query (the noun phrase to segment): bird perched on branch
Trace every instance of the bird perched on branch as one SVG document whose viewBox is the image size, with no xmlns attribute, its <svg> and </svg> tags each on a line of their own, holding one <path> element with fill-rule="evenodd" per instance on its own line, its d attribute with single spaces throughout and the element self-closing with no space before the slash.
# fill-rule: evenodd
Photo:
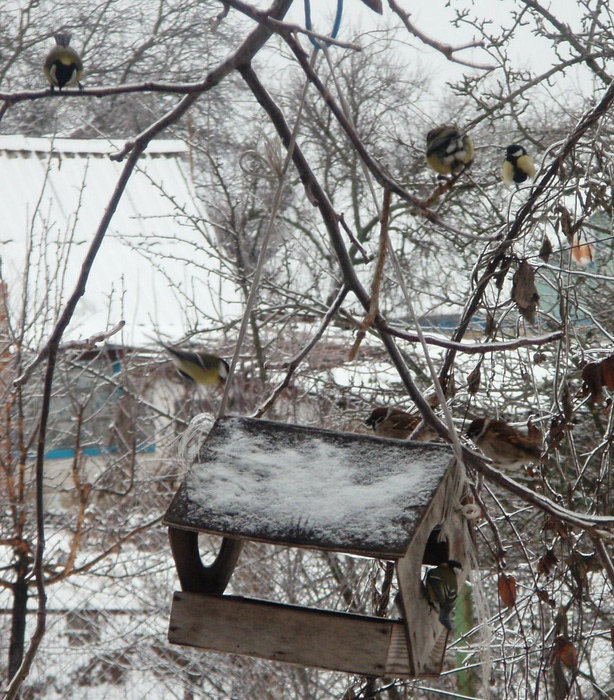
<svg viewBox="0 0 614 700">
<path fill-rule="evenodd" d="M 428 570 L 424 582 L 425 590 L 429 605 L 439 611 L 439 622 L 449 630 L 453 629 L 450 618 L 454 608 L 457 596 L 458 586 L 457 576 L 455 572 L 455 568 L 462 569 L 462 565 L 457 561 L 453 560 L 449 560 L 433 568 Z"/>
<path fill-rule="evenodd" d="M 79 81 L 83 73 L 83 65 L 81 59 L 76 51 L 69 46 L 71 35 L 70 33 L 58 32 L 55 36 L 56 45 L 48 54 L 44 62 L 43 70 L 52 90 L 57 86 L 60 91 L 63 87 L 78 84 L 80 89 L 82 87 Z"/>
<path fill-rule="evenodd" d="M 418 414 L 413 415 L 405 412 L 393 407 L 379 407 L 374 409 L 365 421 L 365 425 L 373 430 L 377 436 L 404 440 L 408 438 L 409 436 L 421 422 L 421 418 Z"/>
<path fill-rule="evenodd" d="M 225 360 L 215 355 L 201 352 L 186 351 L 165 345 L 162 345 L 170 355 L 173 363 L 181 375 L 199 384 L 208 385 L 225 382 L 229 374 L 229 365 Z"/>
<path fill-rule="evenodd" d="M 532 160 L 523 146 L 516 144 L 507 146 L 505 159 L 502 172 L 504 182 L 510 187 L 514 182 L 517 187 L 528 179 L 534 179 L 536 174 L 536 170 Z"/>
<path fill-rule="evenodd" d="M 457 127 L 445 125 L 432 129 L 426 136 L 426 159 L 428 164 L 433 170 L 442 175 L 457 175 L 472 162 L 474 155 L 474 148 L 472 140 L 468 135 L 461 132 Z"/>
<path fill-rule="evenodd" d="M 541 447 L 532 439 L 523 435 L 517 430 L 503 421 L 481 418 L 473 420 L 466 432 L 466 434 L 495 465 L 511 469 L 516 469 L 527 463 L 538 462 L 541 456 Z"/>
</svg>

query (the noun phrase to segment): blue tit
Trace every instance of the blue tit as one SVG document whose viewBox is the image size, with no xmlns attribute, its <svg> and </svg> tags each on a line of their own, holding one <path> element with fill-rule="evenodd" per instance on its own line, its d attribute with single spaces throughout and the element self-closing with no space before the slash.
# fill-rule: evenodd
<svg viewBox="0 0 614 700">
<path fill-rule="evenodd" d="M 431 130 L 427 135 L 426 140 L 427 145 L 426 158 L 428 164 L 433 170 L 442 175 L 457 175 L 472 162 L 474 155 L 474 147 L 471 139 L 467 134 L 461 133 L 455 126 L 441 126 Z"/>
<path fill-rule="evenodd" d="M 61 90 L 64 86 L 71 86 L 77 84 L 82 88 L 79 81 L 83 73 L 83 65 L 81 59 L 75 50 L 69 46 L 71 35 L 68 33 L 60 32 L 55 35 L 56 46 L 48 53 L 43 66 L 44 73 L 53 91 L 56 86 Z"/>
<path fill-rule="evenodd" d="M 436 567 L 428 570 L 424 583 L 427 598 L 431 607 L 439 610 L 439 622 L 449 630 L 453 629 L 450 618 L 454 608 L 457 596 L 458 584 L 455 568 L 462 569 L 462 565 L 457 561 L 453 560 L 449 560 Z"/>
<path fill-rule="evenodd" d="M 225 360 L 215 355 L 206 353 L 180 350 L 166 345 L 162 345 L 170 355 L 173 363 L 182 376 L 199 384 L 206 385 L 212 385 L 218 383 L 224 384 L 229 374 L 229 365 Z"/>
<path fill-rule="evenodd" d="M 536 169 L 531 159 L 523 145 L 513 144 L 507 147 L 506 152 L 506 157 L 503 166 L 503 179 L 507 186 L 511 186 L 513 182 L 517 187 L 529 178 L 534 180 L 536 173 Z"/>
</svg>

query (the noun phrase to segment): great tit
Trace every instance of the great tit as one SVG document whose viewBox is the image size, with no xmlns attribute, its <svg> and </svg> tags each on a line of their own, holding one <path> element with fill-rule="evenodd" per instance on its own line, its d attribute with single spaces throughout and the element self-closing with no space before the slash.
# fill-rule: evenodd
<svg viewBox="0 0 614 700">
<path fill-rule="evenodd" d="M 43 66 L 44 74 L 51 87 L 52 92 L 56 86 L 61 90 L 64 86 L 71 86 L 77 84 L 81 87 L 79 81 L 83 73 L 83 65 L 81 59 L 75 50 L 70 47 L 69 44 L 71 37 L 70 33 L 60 32 L 55 35 L 56 46 L 48 53 Z"/>
<path fill-rule="evenodd" d="M 460 132 L 457 127 L 444 125 L 431 130 L 427 135 L 426 140 L 427 149 L 426 154 L 427 163 L 433 170 L 442 175 L 457 175 L 472 162 L 474 155 L 474 147 L 471 138 L 466 134 Z"/>
<path fill-rule="evenodd" d="M 495 465 L 511 469 L 516 469 L 527 463 L 538 462 L 541 456 L 541 449 L 537 442 L 528 437 L 523 435 L 517 430 L 503 421 L 483 418 L 472 420 L 466 434 Z"/>
<path fill-rule="evenodd" d="M 162 345 L 170 355 L 173 363 L 181 375 L 199 384 L 206 385 L 212 385 L 218 383 L 224 383 L 229 375 L 229 365 L 225 360 L 215 355 L 206 353 L 181 350 L 167 345 Z"/>
<path fill-rule="evenodd" d="M 426 575 L 424 584 L 427 598 L 430 606 L 439 610 L 439 622 L 449 630 L 453 629 L 452 628 L 450 616 L 454 609 L 457 596 L 458 585 L 455 568 L 462 569 L 462 565 L 457 561 L 453 560 L 449 560 L 433 568 L 428 570 Z"/>
<path fill-rule="evenodd" d="M 536 173 L 536 169 L 531 159 L 523 145 L 513 144 L 507 147 L 505 160 L 503 166 L 503 179 L 506 185 L 510 186 L 514 183 L 518 186 L 529 178 L 534 180 Z"/>
</svg>

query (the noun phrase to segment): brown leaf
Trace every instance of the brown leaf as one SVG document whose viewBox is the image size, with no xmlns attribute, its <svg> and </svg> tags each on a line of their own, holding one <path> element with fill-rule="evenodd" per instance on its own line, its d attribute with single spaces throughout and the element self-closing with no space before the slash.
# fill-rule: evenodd
<svg viewBox="0 0 614 700">
<path fill-rule="evenodd" d="M 479 362 L 467 377 L 468 390 L 469 394 L 474 395 L 477 393 L 480 387 L 481 379 L 481 363 Z"/>
<path fill-rule="evenodd" d="M 564 635 L 559 635 L 555 640 L 555 645 L 553 651 L 555 656 L 559 658 L 562 663 L 569 669 L 573 671 L 577 670 L 577 662 L 578 658 L 577 651 L 569 639 Z"/>
<path fill-rule="evenodd" d="M 565 429 L 567 425 L 567 421 L 561 416 L 556 416 L 552 419 L 547 438 L 547 442 L 550 449 L 556 449 L 562 442 L 565 436 Z"/>
<path fill-rule="evenodd" d="M 537 566 L 537 570 L 539 574 L 549 575 L 555 567 L 558 562 L 558 560 L 554 553 L 552 549 L 549 549 L 544 556 L 542 556 L 538 562 Z"/>
<path fill-rule="evenodd" d="M 539 589 L 538 588 L 537 593 L 539 600 L 551 606 L 554 606 L 555 604 L 554 600 L 551 599 L 549 593 L 545 590 L 547 589 Z"/>
<path fill-rule="evenodd" d="M 573 260 L 580 266 L 585 267 L 593 262 L 593 250 L 591 245 L 587 243 L 580 243 L 579 237 L 574 235 L 572 240 L 571 251 Z"/>
<path fill-rule="evenodd" d="M 580 592 L 584 589 L 584 586 L 587 581 L 587 577 L 588 573 L 598 571 L 602 569 L 601 561 L 596 553 L 585 554 L 577 551 L 575 551 L 565 559 L 565 563 L 567 564 Z"/>
<path fill-rule="evenodd" d="M 530 419 L 527 424 L 528 430 L 528 436 L 530 440 L 541 445 L 543 438 L 542 431 L 538 427 L 534 425 Z"/>
<path fill-rule="evenodd" d="M 614 625 L 612 625 L 610 629 L 610 639 L 612 648 L 614 649 Z"/>
<path fill-rule="evenodd" d="M 498 587 L 499 597 L 502 603 L 510 610 L 515 605 L 517 596 L 516 587 L 516 580 L 512 575 L 508 576 L 505 574 L 500 574 L 498 580 Z"/>
<path fill-rule="evenodd" d="M 600 374 L 602 383 L 610 390 L 614 390 L 614 354 L 602 360 L 599 364 L 600 368 Z"/>
<path fill-rule="evenodd" d="M 519 266 L 513 277 L 512 292 L 512 300 L 516 303 L 521 314 L 533 326 L 535 319 L 535 313 L 539 299 L 539 295 L 535 285 L 535 277 L 533 269 L 525 259 Z"/>
<path fill-rule="evenodd" d="M 590 395 L 590 399 L 592 403 L 600 402 L 603 394 L 602 389 L 603 383 L 601 373 L 600 363 L 589 363 L 582 369 L 582 383 L 581 392 L 582 396 Z"/>
<path fill-rule="evenodd" d="M 377 13 L 381 15 L 383 13 L 383 9 L 381 0 L 362 0 L 363 4 L 364 4 L 372 10 Z"/>
<path fill-rule="evenodd" d="M 560 221 L 561 229 L 570 244 L 572 243 L 573 239 L 573 226 L 571 216 L 569 212 L 564 205 L 560 205 L 558 208 L 560 212 Z"/>
<path fill-rule="evenodd" d="M 533 356 L 533 360 L 534 364 L 539 366 L 540 365 L 544 363 L 547 359 L 547 354 L 543 352 L 536 352 Z"/>
<path fill-rule="evenodd" d="M 539 253 L 539 257 L 546 263 L 548 263 L 550 256 L 553 252 L 553 248 L 549 238 L 545 234 Z"/>
</svg>

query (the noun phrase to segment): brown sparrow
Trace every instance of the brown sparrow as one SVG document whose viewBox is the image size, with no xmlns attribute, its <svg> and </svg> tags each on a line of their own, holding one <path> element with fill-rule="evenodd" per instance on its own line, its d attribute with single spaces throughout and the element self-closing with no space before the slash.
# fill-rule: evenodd
<svg viewBox="0 0 614 700">
<path fill-rule="evenodd" d="M 378 407 L 373 410 L 365 422 L 368 427 L 373 429 L 377 436 L 404 440 L 408 438 L 421 422 L 421 418 L 419 414 L 410 414 L 393 407 Z"/>
<path fill-rule="evenodd" d="M 495 465 L 515 470 L 525 464 L 540 461 L 541 449 L 536 442 L 523 435 L 514 428 L 503 421 L 481 418 L 475 420 L 470 424 L 466 434 Z"/>
</svg>

